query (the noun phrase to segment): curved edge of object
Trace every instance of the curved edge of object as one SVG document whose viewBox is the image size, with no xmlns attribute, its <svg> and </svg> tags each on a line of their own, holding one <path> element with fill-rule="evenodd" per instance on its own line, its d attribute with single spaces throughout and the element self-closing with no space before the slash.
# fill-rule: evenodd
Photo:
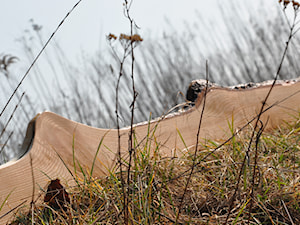
<svg viewBox="0 0 300 225">
<path fill-rule="evenodd" d="M 38 118 L 42 113 L 37 113 L 35 117 L 32 119 L 30 121 L 27 126 L 27 128 L 25 136 L 23 140 L 23 142 L 15 157 L 6 163 L 0 165 L 0 170 L 5 167 L 6 167 L 14 163 L 18 160 L 20 159 L 27 154 L 30 150 L 33 144 L 34 139 L 35 135 L 35 130 L 36 122 Z"/>
<path fill-rule="evenodd" d="M 34 141 L 36 128 L 36 123 L 39 117 L 44 114 L 50 111 L 44 111 L 46 112 L 39 113 L 29 122 L 27 127 L 26 134 L 23 141 L 22 145 L 18 153 L 14 159 L 0 166 L 0 170 L 4 166 L 6 166 L 20 159 L 28 153 L 32 147 Z M 231 87 L 226 88 L 221 86 L 209 86 L 207 93 L 208 95 L 212 91 L 218 90 L 222 90 L 232 92 L 242 92 L 240 91 L 246 92 L 251 91 L 254 89 L 269 88 L 272 86 L 271 81 L 267 81 L 260 83 L 265 85 L 258 85 L 258 86 L 245 89 L 235 89 Z M 195 106 L 185 111 L 179 112 L 175 112 L 165 116 L 164 118 L 166 119 L 179 116 L 181 115 L 190 113 L 198 109 L 203 101 L 205 92 L 201 91 L 198 95 L 198 97 L 195 102 Z M 300 83 L 300 76 L 299 78 L 291 80 L 286 81 L 278 80 L 274 87 L 279 86 L 290 86 L 296 83 Z M 150 121 L 141 122 L 136 124 L 136 126 L 141 126 L 146 124 Z M 155 118 L 150 122 L 156 122 L 162 118 Z M 82 125 L 87 126 L 87 125 L 75 122 Z M 126 127 L 120 129 L 126 129 Z M 95 128 L 98 129 L 100 128 Z"/>
<path fill-rule="evenodd" d="M 20 152 L 15 159 L 0 166 L 0 178 L 1 182 L 0 187 L 0 204 L 2 208 L 0 212 L 0 225 L 9 223 L 14 217 L 14 215 L 19 209 L 24 210 L 24 204 L 26 205 L 26 209 L 32 199 L 40 201 L 40 197 L 43 189 L 51 179 L 58 178 L 66 182 L 71 180 L 70 178 L 69 171 L 64 167 L 63 163 L 59 161 L 58 157 L 48 158 L 50 153 L 56 157 L 55 153 L 47 151 L 48 149 L 43 147 L 43 143 L 40 143 L 39 131 L 39 126 L 43 125 L 47 119 L 52 115 L 56 115 L 59 119 L 61 117 L 53 113 L 45 111 L 36 115 L 28 124 L 26 134 Z M 63 120 L 67 121 L 69 120 L 65 119 Z"/>
<path fill-rule="evenodd" d="M 41 114 L 42 113 L 38 113 L 29 123 L 27 127 L 26 134 L 19 152 L 18 153 L 16 157 L 17 160 L 21 158 L 29 152 L 33 144 L 33 142 L 35 135 L 35 130 L 36 122 L 38 118 Z"/>
<path fill-rule="evenodd" d="M 18 153 L 14 159 L 4 164 L 0 165 L 0 169 L 4 167 L 8 166 L 16 162 L 20 159 L 24 157 L 31 149 L 35 138 L 36 130 L 36 125 L 38 118 L 43 117 L 42 115 L 44 115 L 48 113 L 57 115 L 54 113 L 48 111 L 44 111 L 46 112 L 39 113 L 29 122 L 27 127 L 26 134 L 21 147 Z M 163 118 L 161 117 L 151 120 L 151 123 L 154 123 L 160 120 L 169 119 L 192 113 L 198 110 L 201 105 L 203 101 L 205 92 L 201 91 L 198 95 L 198 97 L 195 102 L 195 106 L 185 111 L 172 113 L 165 116 Z M 221 90 L 227 92 L 250 92 L 256 89 L 267 89 L 272 86 L 271 82 L 267 81 L 269 82 L 264 82 L 265 85 L 258 85 L 258 86 L 245 89 L 240 89 L 228 88 L 220 86 L 214 86 L 208 87 L 207 95 L 217 90 Z M 277 81 L 274 87 L 286 86 L 290 86 L 300 82 L 300 77 L 289 81 L 285 81 L 279 80 Z M 76 124 L 96 129 L 100 129 L 102 128 L 91 127 L 87 125 L 80 123 L 64 118 L 65 119 Z M 136 127 L 140 127 L 149 123 L 149 121 L 146 121 L 135 124 Z M 127 129 L 129 127 L 125 127 L 120 130 Z"/>
<path fill-rule="evenodd" d="M 232 86 L 226 87 L 214 85 L 208 88 L 207 94 L 212 91 L 217 90 L 222 90 L 230 92 L 247 92 L 252 91 L 256 89 L 267 89 L 272 87 L 273 81 L 274 80 L 270 80 L 266 81 L 256 84 L 256 86 L 252 86 L 247 88 L 239 88 L 244 84 L 240 84 L 236 86 Z M 290 80 L 277 80 L 275 84 L 274 83 L 274 87 L 278 87 L 291 86 L 298 83 L 299 85 L 300 81 L 300 77 L 298 77 L 298 78 Z M 206 91 L 202 91 L 198 93 L 198 96 L 195 102 L 195 107 L 191 108 L 197 108 L 202 104 L 205 92 Z"/>
</svg>

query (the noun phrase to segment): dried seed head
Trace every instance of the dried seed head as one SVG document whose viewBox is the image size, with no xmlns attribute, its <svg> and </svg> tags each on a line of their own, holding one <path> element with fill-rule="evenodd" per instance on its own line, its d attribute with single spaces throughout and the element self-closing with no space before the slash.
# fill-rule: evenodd
<svg viewBox="0 0 300 225">
<path fill-rule="evenodd" d="M 299 9 L 300 3 L 296 1 L 292 1 L 293 7 L 295 11 Z"/>
<path fill-rule="evenodd" d="M 140 42 L 144 40 L 139 36 L 141 35 L 135 34 L 132 36 L 131 35 L 131 40 L 134 42 Z"/>
<path fill-rule="evenodd" d="M 113 34 L 110 33 L 107 37 L 108 40 L 113 40 L 111 39 L 115 40 L 118 38 Z"/>
<path fill-rule="evenodd" d="M 130 40 L 130 36 L 125 34 L 120 34 L 119 39 L 122 40 Z"/>
<path fill-rule="evenodd" d="M 139 36 L 141 35 L 135 34 L 131 36 L 124 34 L 120 34 L 119 39 L 121 40 L 125 40 L 135 42 L 140 42 L 144 40 Z"/>
<path fill-rule="evenodd" d="M 298 1 L 290 0 L 279 0 L 280 5 L 282 2 L 283 4 L 283 9 L 287 9 L 286 8 L 291 2 L 292 4 L 292 5 L 295 11 L 297 11 L 299 9 L 300 3 Z"/>
</svg>

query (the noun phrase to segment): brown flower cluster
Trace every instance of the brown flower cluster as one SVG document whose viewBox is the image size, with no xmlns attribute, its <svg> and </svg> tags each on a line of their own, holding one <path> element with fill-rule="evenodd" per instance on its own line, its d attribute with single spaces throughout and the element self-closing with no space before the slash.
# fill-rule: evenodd
<svg viewBox="0 0 300 225">
<path fill-rule="evenodd" d="M 140 42 L 144 40 L 139 36 L 141 35 L 136 34 L 132 35 L 132 36 L 124 34 L 120 34 L 119 39 L 120 41 L 124 41 L 125 39 L 125 41 Z M 110 33 L 107 37 L 107 38 L 109 41 L 114 40 L 118 39 L 117 38 L 117 36 L 113 34 Z"/>
<path fill-rule="evenodd" d="M 279 0 L 279 3 L 283 3 L 284 8 L 285 8 L 291 3 L 292 3 L 294 10 L 298 10 L 300 6 L 300 3 L 297 1 L 291 0 L 293 1 L 289 0 Z"/>
<path fill-rule="evenodd" d="M 108 40 L 113 40 L 111 39 L 115 40 L 118 38 L 113 34 L 110 33 L 107 37 Z"/>
<path fill-rule="evenodd" d="M 132 35 L 132 36 L 124 34 L 120 34 L 120 35 L 119 39 L 122 40 L 128 40 L 134 42 L 140 42 L 144 40 L 139 36 L 141 35 L 136 34 Z"/>
</svg>

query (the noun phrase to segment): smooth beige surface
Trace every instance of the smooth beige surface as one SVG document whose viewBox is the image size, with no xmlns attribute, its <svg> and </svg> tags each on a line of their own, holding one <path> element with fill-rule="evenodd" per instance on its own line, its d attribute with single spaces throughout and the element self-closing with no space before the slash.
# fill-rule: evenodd
<svg viewBox="0 0 300 225">
<path fill-rule="evenodd" d="M 12 192 L 0 213 L 2 215 L 26 199 L 25 205 L 29 205 L 32 197 L 33 185 L 30 158 L 32 159 L 32 166 L 34 174 L 35 192 L 35 200 L 41 192 L 39 187 L 45 188 L 49 179 L 46 174 L 52 179 L 59 178 L 63 183 L 72 181 L 72 177 L 62 161 L 62 159 L 74 175 L 73 156 L 73 148 L 76 158 L 84 169 L 90 169 L 100 140 L 104 137 L 97 159 L 93 175 L 98 177 L 108 174 L 108 169 L 113 170 L 115 164 L 118 139 L 117 130 L 97 129 L 69 120 L 50 112 L 44 112 L 36 119 L 35 130 L 35 135 L 32 148 L 27 154 L 18 161 L 0 166 L 0 204 L 4 201 L 5 197 Z M 203 120 L 200 135 L 202 141 L 205 137 L 217 140 L 224 139 L 230 136 L 228 125 L 233 116 L 235 129 L 241 127 L 255 116 L 261 107 L 261 103 L 269 90 L 269 86 L 240 91 L 236 91 L 218 88 L 210 90 L 207 96 Z M 170 115 L 158 123 L 157 120 L 151 122 L 151 128 L 157 125 L 155 136 L 157 142 L 161 144 L 161 155 L 171 156 L 184 150 L 184 146 L 178 134 L 178 129 L 183 137 L 187 147 L 195 146 L 198 123 L 203 105 L 203 101 L 199 97 L 196 107 L 186 112 Z M 297 115 L 300 108 L 300 81 L 294 84 L 276 85 L 267 103 L 268 106 L 277 102 L 284 101 L 273 107 L 262 116 L 264 122 L 268 116 L 269 118 L 267 129 L 273 128 L 279 125 L 285 120 L 290 121 L 293 115 Z M 135 125 L 135 132 L 139 142 L 147 135 L 148 123 Z M 124 155 L 128 148 L 128 138 L 129 128 L 122 128 L 121 133 L 121 147 Z M 12 215 L 12 213 L 0 220 L 0 224 L 5 223 Z"/>
</svg>

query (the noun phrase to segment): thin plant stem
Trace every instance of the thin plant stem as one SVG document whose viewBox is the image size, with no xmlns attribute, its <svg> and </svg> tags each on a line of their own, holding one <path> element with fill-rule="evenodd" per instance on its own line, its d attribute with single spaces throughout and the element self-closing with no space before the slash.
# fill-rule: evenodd
<svg viewBox="0 0 300 225">
<path fill-rule="evenodd" d="M 13 92 L 10 96 L 1 112 L 0 113 L 0 119 L 1 117 L 11 101 L 15 94 L 22 84 L 25 79 L 28 75 L 32 68 L 35 64 L 48 45 L 55 35 L 67 18 L 79 4 L 82 0 L 79 0 L 65 16 L 61 21 L 49 38 L 37 55 L 25 73 L 16 87 Z"/>
<path fill-rule="evenodd" d="M 208 90 L 208 63 L 206 60 L 206 85 L 204 95 L 203 105 L 199 121 L 198 130 L 197 128 L 196 145 L 195 150 L 193 156 L 193 163 L 191 169 L 191 170 L 187 179 L 187 183 L 186 183 L 183 194 L 180 200 L 180 204 L 178 208 L 178 212 L 176 216 L 175 224 L 177 224 L 180 217 L 180 215 L 184 200 L 189 184 L 191 180 L 192 175 L 195 168 L 196 163 L 196 159 L 198 150 L 198 145 L 200 136 L 200 132 L 202 121 L 206 103 L 206 97 Z"/>
<path fill-rule="evenodd" d="M 259 112 L 257 116 L 253 130 L 244 159 L 241 166 L 234 192 L 229 202 L 229 206 L 228 211 L 224 225 L 227 224 L 229 217 L 231 213 L 238 189 L 240 183 L 240 179 L 242 175 L 247 158 L 249 161 L 249 155 L 251 147 L 258 124 L 263 113 L 266 105 L 266 103 L 278 79 L 283 63 L 284 60 L 286 56 L 289 45 L 294 34 L 295 23 L 297 17 L 297 13 L 295 12 L 293 23 L 290 29 L 289 35 L 287 40 L 286 45 L 284 50 L 276 73 L 271 86 L 266 96 L 263 101 Z"/>
</svg>

